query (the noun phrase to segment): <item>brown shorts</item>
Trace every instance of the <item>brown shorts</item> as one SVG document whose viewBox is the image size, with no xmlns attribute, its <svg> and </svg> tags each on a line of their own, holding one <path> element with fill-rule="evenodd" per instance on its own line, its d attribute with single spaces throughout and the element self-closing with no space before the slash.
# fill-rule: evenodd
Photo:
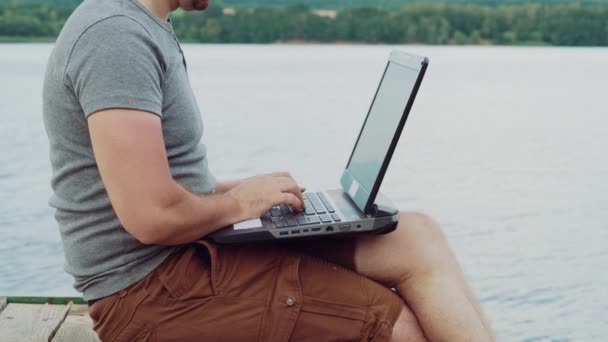
<svg viewBox="0 0 608 342">
<path fill-rule="evenodd" d="M 394 292 L 348 269 L 314 256 L 314 248 L 306 248 L 308 252 L 294 252 L 295 248 L 270 244 L 239 246 L 221 246 L 202 241 L 197 244 L 181 247 L 148 276 L 131 287 L 94 303 L 89 312 L 95 323 L 94 328 L 103 341 L 344 341 L 389 341 L 393 326 L 403 308 L 403 302 Z M 344 260 L 352 256 L 352 242 L 336 242 L 334 246 L 337 259 Z"/>
</svg>

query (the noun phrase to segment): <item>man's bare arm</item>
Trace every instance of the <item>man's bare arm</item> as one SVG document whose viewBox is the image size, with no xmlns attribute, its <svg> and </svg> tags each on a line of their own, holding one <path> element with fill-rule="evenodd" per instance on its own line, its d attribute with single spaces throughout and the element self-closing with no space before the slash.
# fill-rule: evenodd
<svg viewBox="0 0 608 342">
<path fill-rule="evenodd" d="M 90 133 L 96 160 L 105 186 L 115 211 L 124 228 L 134 237 L 145 244 L 179 245 L 197 240 L 221 228 L 236 222 L 260 216 L 274 205 L 285 203 L 298 208 L 302 208 L 302 198 L 297 185 L 291 177 L 260 176 L 247 179 L 223 193 L 202 196 L 190 193 L 174 181 L 171 174 L 164 144 L 160 118 L 150 113 L 123 109 L 112 109 L 92 114 L 88 120 Z"/>
<path fill-rule="evenodd" d="M 246 180 L 244 178 L 243 180 L 223 181 L 218 181 L 216 185 L 216 193 L 221 194 L 225 193 L 231 190 L 241 184 Z"/>
</svg>

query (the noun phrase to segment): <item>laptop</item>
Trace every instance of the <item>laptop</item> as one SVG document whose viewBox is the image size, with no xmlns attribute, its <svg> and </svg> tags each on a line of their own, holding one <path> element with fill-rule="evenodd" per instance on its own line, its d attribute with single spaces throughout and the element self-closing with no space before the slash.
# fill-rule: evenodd
<svg viewBox="0 0 608 342">
<path fill-rule="evenodd" d="M 378 192 L 412 107 L 429 63 L 428 58 L 393 50 L 390 57 L 366 118 L 340 181 L 341 189 L 318 191 L 309 191 L 304 194 L 305 211 L 297 212 L 287 205 L 276 206 L 261 218 L 238 223 L 211 234 L 208 238 L 214 242 L 227 244 L 260 241 L 317 238 L 367 233 L 386 234 L 396 229 L 399 217 L 399 211 L 389 199 Z"/>
</svg>

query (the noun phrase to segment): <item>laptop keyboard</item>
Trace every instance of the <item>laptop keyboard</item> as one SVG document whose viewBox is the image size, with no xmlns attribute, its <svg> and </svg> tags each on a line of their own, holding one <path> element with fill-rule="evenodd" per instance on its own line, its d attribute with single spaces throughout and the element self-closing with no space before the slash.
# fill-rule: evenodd
<svg viewBox="0 0 608 342">
<path fill-rule="evenodd" d="M 288 228 L 318 224 L 326 224 L 342 221 L 331 204 L 327 200 L 324 194 L 320 192 L 314 193 L 304 193 L 304 202 L 305 210 L 302 212 L 297 212 L 287 205 L 282 205 L 273 207 L 270 212 L 262 217 L 272 222 L 278 229 Z"/>
</svg>

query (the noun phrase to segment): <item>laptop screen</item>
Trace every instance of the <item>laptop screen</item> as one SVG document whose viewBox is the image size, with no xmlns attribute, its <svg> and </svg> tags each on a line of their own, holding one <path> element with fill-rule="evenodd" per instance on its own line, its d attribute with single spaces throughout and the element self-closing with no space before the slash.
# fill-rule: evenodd
<svg viewBox="0 0 608 342">
<path fill-rule="evenodd" d="M 409 99 L 417 81 L 420 71 L 393 62 L 389 62 L 373 103 L 348 165 L 346 169 L 366 194 L 365 202 L 367 202 L 381 170 L 401 121 Z M 355 197 L 353 192 L 350 197 Z"/>
</svg>

